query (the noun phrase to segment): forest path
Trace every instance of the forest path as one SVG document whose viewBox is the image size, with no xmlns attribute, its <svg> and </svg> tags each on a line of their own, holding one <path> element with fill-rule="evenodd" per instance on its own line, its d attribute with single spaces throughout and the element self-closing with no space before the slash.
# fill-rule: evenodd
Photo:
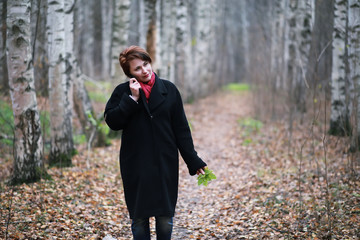
<svg viewBox="0 0 360 240">
<path fill-rule="evenodd" d="M 251 103 L 250 95 L 244 92 L 239 92 L 219 91 L 219 92 L 206 98 L 200 100 L 194 104 L 185 106 L 188 119 L 192 127 L 192 133 L 196 150 L 200 156 L 208 165 L 209 169 L 213 170 L 217 177 L 217 179 L 210 182 L 208 186 L 198 186 L 196 178 L 189 176 L 186 166 L 181 162 L 180 173 L 179 196 L 174 225 L 174 239 L 187 239 L 191 238 L 208 239 L 225 239 L 224 236 L 231 237 L 240 236 L 237 230 L 232 234 L 227 231 L 233 231 L 234 223 L 241 224 L 236 219 L 240 212 L 233 212 L 234 209 L 232 205 L 234 200 L 242 198 L 240 189 L 244 186 L 248 178 L 249 174 L 252 174 L 251 165 L 244 157 L 244 148 L 241 147 L 241 135 L 239 121 L 240 119 L 249 118 L 251 115 Z"/>
</svg>

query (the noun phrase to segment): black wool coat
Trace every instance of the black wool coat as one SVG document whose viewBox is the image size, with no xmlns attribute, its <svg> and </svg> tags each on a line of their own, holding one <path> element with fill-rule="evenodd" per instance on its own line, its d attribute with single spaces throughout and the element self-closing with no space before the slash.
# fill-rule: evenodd
<svg viewBox="0 0 360 240">
<path fill-rule="evenodd" d="M 104 114 L 106 123 L 113 130 L 122 130 L 122 138 L 120 152 L 120 166 L 124 189 L 126 203 L 130 214 L 130 218 L 144 218 L 154 216 L 174 216 L 178 192 L 179 162 L 178 151 L 187 165 L 190 174 L 195 175 L 197 170 L 207 165 L 198 157 L 194 147 L 192 137 L 183 106 L 182 100 L 179 92 L 175 85 L 169 81 L 161 79 L 157 76 L 148 102 L 147 104 L 144 94 L 140 89 L 140 99 L 136 102 L 130 98 L 131 93 L 128 82 L 122 83 L 116 87 L 106 105 Z"/>
</svg>

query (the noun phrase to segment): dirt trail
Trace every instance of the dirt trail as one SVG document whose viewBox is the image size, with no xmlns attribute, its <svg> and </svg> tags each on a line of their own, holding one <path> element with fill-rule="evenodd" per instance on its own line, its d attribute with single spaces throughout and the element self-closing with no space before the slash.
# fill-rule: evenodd
<svg viewBox="0 0 360 240">
<path fill-rule="evenodd" d="M 246 181 L 246 177 L 250 172 L 249 165 L 243 157 L 243 153 L 241 148 L 238 144 L 240 133 L 238 120 L 250 116 L 251 111 L 249 99 L 244 93 L 228 93 L 220 92 L 216 94 L 201 100 L 191 105 L 186 105 L 186 113 L 193 130 L 193 136 L 195 147 L 199 154 L 217 176 L 217 180 L 213 181 L 206 187 L 197 185 L 196 177 L 189 176 L 186 166 L 181 162 L 180 176 L 179 197 L 175 220 L 174 235 L 174 239 L 187 239 L 191 238 L 208 239 L 221 239 L 229 228 L 220 226 L 234 223 L 232 218 L 228 222 L 224 221 L 228 214 L 223 214 L 231 209 L 231 200 L 240 197 L 237 193 L 236 186 L 243 186 Z"/>
</svg>

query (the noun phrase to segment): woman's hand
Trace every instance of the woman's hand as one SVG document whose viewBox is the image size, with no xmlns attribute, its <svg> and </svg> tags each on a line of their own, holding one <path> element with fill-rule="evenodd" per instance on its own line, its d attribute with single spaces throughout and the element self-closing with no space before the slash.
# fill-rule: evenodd
<svg viewBox="0 0 360 240">
<path fill-rule="evenodd" d="M 129 82 L 129 86 L 131 91 L 131 94 L 134 100 L 137 101 L 138 101 L 138 100 L 140 96 L 140 92 L 139 90 L 141 89 L 141 85 L 139 83 L 135 78 L 131 78 Z"/>
<path fill-rule="evenodd" d="M 204 167 L 199 169 L 198 169 L 196 173 L 198 175 L 202 174 L 203 176 L 205 174 Z"/>
</svg>

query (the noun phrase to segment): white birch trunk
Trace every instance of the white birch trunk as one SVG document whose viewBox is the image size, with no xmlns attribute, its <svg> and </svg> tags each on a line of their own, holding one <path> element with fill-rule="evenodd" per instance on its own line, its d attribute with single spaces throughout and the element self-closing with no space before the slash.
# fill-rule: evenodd
<svg viewBox="0 0 360 240">
<path fill-rule="evenodd" d="M 291 0 L 285 8 L 289 10 L 289 15 L 287 19 L 286 34 L 285 42 L 287 47 L 285 53 L 285 57 L 287 65 L 285 70 L 286 74 L 287 87 L 289 95 L 289 103 L 296 108 L 295 109 L 291 108 L 290 119 L 292 116 L 292 111 L 302 113 L 306 111 L 305 98 L 305 92 L 306 82 L 305 75 L 307 62 L 307 58 L 309 50 L 310 37 L 311 29 L 310 30 L 311 13 L 306 9 L 308 9 L 305 1 L 299 0 Z"/>
<path fill-rule="evenodd" d="M 113 2 L 115 2 L 111 0 L 107 0 L 105 1 L 101 1 L 102 25 L 102 56 L 101 54 L 102 60 L 101 62 L 102 66 L 101 68 L 102 72 L 102 78 L 105 79 L 111 76 L 111 61 L 112 57 L 111 50 L 112 41 L 111 34 L 112 36 L 113 12 Z"/>
<path fill-rule="evenodd" d="M 305 76 L 307 70 L 308 56 L 310 48 L 311 38 L 311 33 L 312 31 L 311 24 L 313 17 L 313 11 L 312 7 L 311 0 L 303 1 L 305 0 L 301 0 L 298 2 L 299 6 L 297 13 L 298 15 L 297 21 L 299 25 L 297 32 L 297 38 L 299 42 L 298 56 L 297 65 L 297 75 L 295 91 L 297 110 L 302 113 L 302 117 L 306 111 L 306 88 L 309 88 L 309 84 Z"/>
<path fill-rule="evenodd" d="M 75 77 L 76 70 L 75 68 L 77 65 L 77 60 L 74 54 L 74 0 L 64 0 L 64 13 L 65 15 L 63 21 L 64 21 L 65 39 L 64 44 L 65 42 L 65 59 L 66 73 L 65 71 L 66 77 L 66 89 L 64 89 L 67 94 L 66 99 L 67 103 L 66 104 L 66 113 L 70 114 L 67 120 L 70 124 L 68 131 L 72 130 L 72 110 L 74 105 L 72 99 L 73 101 L 73 81 Z"/>
<path fill-rule="evenodd" d="M 249 77 L 248 73 L 247 72 L 249 68 L 249 50 L 250 52 L 249 45 L 249 30 L 248 32 L 249 23 L 247 14 L 247 2 L 245 1 L 240 1 L 241 21 L 241 30 L 243 42 L 243 50 L 244 56 L 243 55 L 244 62 L 244 66 L 245 72 L 244 74 L 245 78 Z M 246 80 L 249 81 L 249 79 Z"/>
<path fill-rule="evenodd" d="M 51 137 L 51 146 L 49 160 L 51 165 L 66 166 L 71 166 L 71 159 L 74 149 L 72 135 L 72 126 L 69 96 L 70 86 L 69 78 L 66 73 L 66 64 L 65 29 L 64 20 L 65 16 L 64 9 L 64 0 L 49 0 L 48 5 L 48 47 L 49 59 L 49 95 L 51 112 L 50 113 Z"/>
<path fill-rule="evenodd" d="M 295 85 L 297 76 L 297 65 L 296 63 L 298 55 L 297 34 L 297 26 L 298 22 L 296 20 L 298 6 L 297 4 L 298 0 L 293 0 L 295 1 L 290 1 L 288 8 L 289 12 L 289 17 L 287 20 L 288 30 L 287 53 L 288 51 L 287 72 L 288 89 L 289 95 L 290 93 L 289 97 L 293 102 L 293 89 Z"/>
<path fill-rule="evenodd" d="M 331 44 L 333 37 L 334 9 L 334 0 L 330 0 L 328 1 L 316 1 L 315 10 L 310 12 L 315 12 L 314 21 L 311 21 L 312 29 L 311 47 L 310 48 L 308 58 L 306 78 L 310 86 L 314 89 L 319 89 L 320 85 L 325 92 L 328 97 L 329 95 L 329 84 L 331 81 L 331 77 L 332 51 Z M 313 91 L 313 94 L 319 91 Z M 327 101 L 329 99 L 327 96 Z M 327 14 L 323 13 L 327 12 Z"/>
<path fill-rule="evenodd" d="M 47 47 L 46 18 L 47 5 L 47 1 L 39 0 L 32 0 L 32 15 L 31 19 L 32 33 L 33 58 L 34 71 L 35 87 L 38 95 L 46 96 L 48 92 L 48 70 Z"/>
<path fill-rule="evenodd" d="M 86 88 L 84 82 L 87 78 L 82 72 L 79 65 L 78 60 L 75 55 L 74 43 L 74 7 L 73 9 L 74 0 L 65 0 L 65 11 L 66 15 L 64 21 L 65 21 L 66 51 L 66 65 L 67 81 L 70 87 L 68 92 L 69 96 L 68 97 L 71 107 L 69 111 L 72 109 L 75 111 L 80 122 L 83 132 L 86 136 L 88 141 L 90 141 L 90 136 L 96 127 L 92 125 L 89 119 L 89 114 L 96 118 L 93 107 Z M 95 132 L 94 138 L 97 146 L 104 146 L 103 134 Z M 103 27 L 109 27 L 107 23 Z M 102 139 L 98 140 L 101 135 Z"/>
<path fill-rule="evenodd" d="M 214 51 L 212 43 L 215 37 L 213 34 L 214 24 L 221 19 L 215 19 L 216 15 L 212 10 L 217 8 L 214 0 L 200 0 L 196 1 L 197 5 L 196 9 L 197 13 L 195 16 L 196 25 L 195 34 L 191 40 L 192 51 L 190 52 L 195 56 L 192 56 L 193 61 L 191 65 L 191 71 L 192 75 L 187 83 L 189 89 L 191 89 L 193 96 L 202 95 L 206 93 L 209 89 L 214 88 L 215 82 L 214 84 L 215 79 L 213 77 L 212 69 L 214 69 L 213 62 L 209 56 L 214 55 Z"/>
<path fill-rule="evenodd" d="M 354 95 L 354 102 L 357 102 L 356 107 L 355 115 L 356 123 L 355 121 L 356 128 L 356 132 L 354 135 L 355 137 L 353 141 L 353 145 L 359 148 L 360 144 L 360 88 L 360 2 L 357 0 L 349 0 L 349 4 L 348 8 L 349 14 L 349 48 L 349 78 L 351 82 L 353 82 L 355 88 Z"/>
<path fill-rule="evenodd" d="M 6 7 L 7 1 L 0 1 L 0 29 L 1 27 L 0 36 L 0 91 L 4 91 L 8 89 L 9 86 L 7 69 L 6 56 L 6 38 L 4 37 L 6 34 Z"/>
<path fill-rule="evenodd" d="M 158 0 L 157 4 L 159 10 L 157 15 L 159 30 L 157 31 L 158 37 L 157 36 L 158 48 L 155 69 L 160 76 L 173 82 L 175 82 L 175 60 L 176 30 L 174 27 L 176 23 L 176 8 L 174 0 Z"/>
<path fill-rule="evenodd" d="M 215 25 L 216 38 L 214 39 L 215 43 L 214 50 L 215 48 L 215 54 L 216 58 L 214 57 L 215 62 L 216 60 L 215 67 L 215 79 L 220 80 L 219 84 L 224 84 L 225 79 L 224 78 L 224 74 L 226 70 L 226 56 L 225 52 L 226 44 L 226 38 L 228 37 L 226 31 L 226 26 L 224 21 L 224 17 L 227 13 L 226 12 L 226 6 L 227 2 L 223 1 L 218 3 L 218 6 L 216 10 L 216 17 L 218 20 L 216 24 Z"/>
<path fill-rule="evenodd" d="M 331 107 L 330 128 L 329 132 L 334 135 L 348 135 L 350 126 L 349 118 L 350 114 L 350 109 L 348 104 L 347 97 L 349 95 L 348 90 L 346 64 L 344 61 L 347 57 L 346 29 L 347 25 L 347 1 L 337 0 L 335 2 L 334 30 L 333 41 L 332 43 L 333 49 L 332 82 L 331 83 L 332 88 L 331 91 L 332 95 L 331 102 Z"/>
<path fill-rule="evenodd" d="M 10 92 L 12 103 L 15 129 L 14 132 L 15 139 L 14 144 L 14 170 L 12 178 L 12 184 L 27 182 L 32 182 L 41 178 L 43 167 L 43 145 L 39 115 L 35 90 L 34 85 L 34 73 L 32 64 L 30 38 L 31 40 L 30 27 L 30 9 L 31 1 L 16 0 L 8 1 L 7 12 L 8 10 L 7 25 L 8 29 L 7 42 L 8 53 L 7 57 L 9 78 Z"/>
<path fill-rule="evenodd" d="M 130 0 L 123 0 L 121 1 L 114 1 L 114 8 L 112 28 L 113 28 L 112 35 L 112 46 L 111 55 L 112 53 L 111 74 L 112 78 L 120 79 L 125 78 L 125 75 L 121 69 L 119 62 L 119 53 L 127 47 L 128 43 L 129 34 L 130 16 L 130 4 L 131 4 Z"/>
<path fill-rule="evenodd" d="M 93 0 L 89 1 L 90 0 L 77 0 L 78 7 L 82 13 L 79 20 L 80 36 L 79 51 L 80 51 L 78 56 L 81 60 L 81 66 L 82 72 L 89 76 L 93 77 L 97 74 L 96 71 L 99 62 L 94 62 L 95 49 L 94 26 L 94 16 L 93 12 L 95 7 L 94 6 Z"/>
<path fill-rule="evenodd" d="M 145 21 L 144 22 L 144 28 L 146 39 L 146 49 L 149 54 L 154 62 L 155 64 L 156 60 L 156 35 L 157 30 L 156 21 L 157 17 L 156 16 L 157 12 L 156 11 L 156 0 L 144 0 L 144 5 L 145 9 L 144 14 Z"/>
<path fill-rule="evenodd" d="M 146 17 L 145 0 L 138 0 L 138 9 L 134 10 L 137 11 L 138 11 L 138 45 L 145 49 L 146 49 L 146 35 L 148 27 L 148 20 Z"/>
<path fill-rule="evenodd" d="M 190 89 L 187 88 L 186 81 L 189 80 L 189 71 L 188 64 L 192 61 L 189 61 L 190 52 L 191 46 L 191 40 L 189 37 L 188 1 L 176 0 L 176 43 L 175 48 L 176 60 L 174 81 L 179 87 L 181 92 L 184 99 L 188 99 L 192 97 Z"/>
<path fill-rule="evenodd" d="M 289 81 L 287 81 L 288 71 L 288 66 L 287 66 L 289 59 L 289 48 L 286 46 L 288 46 L 289 38 L 289 23 L 288 25 L 287 20 L 289 17 L 289 5 L 288 1 L 284 0 L 284 6 L 283 4 L 284 13 L 283 11 L 285 21 L 284 25 L 283 34 L 283 42 L 284 46 L 283 57 L 284 60 L 282 66 L 283 71 L 281 72 L 282 76 L 279 78 L 283 80 L 280 84 L 282 86 L 281 88 L 285 90 L 289 89 L 288 84 L 289 86 Z"/>
<path fill-rule="evenodd" d="M 271 55 L 270 59 L 271 61 L 270 65 L 271 87 L 271 111 L 272 119 L 275 119 L 276 115 L 275 111 L 277 95 L 278 91 L 284 90 L 283 68 L 284 60 L 283 55 L 284 57 L 284 37 L 285 15 L 284 16 L 285 0 L 276 0 L 272 8 L 272 15 L 274 20 L 271 24 L 271 51 L 270 55 Z"/>
</svg>

